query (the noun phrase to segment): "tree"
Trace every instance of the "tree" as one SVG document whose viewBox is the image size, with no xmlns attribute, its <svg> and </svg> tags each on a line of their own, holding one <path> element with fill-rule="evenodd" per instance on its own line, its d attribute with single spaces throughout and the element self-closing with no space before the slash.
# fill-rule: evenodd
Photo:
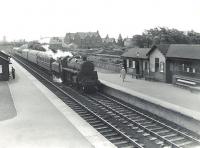
<svg viewBox="0 0 200 148">
<path fill-rule="evenodd" d="M 145 30 L 142 35 L 137 35 L 133 36 L 133 39 L 135 46 L 142 47 L 150 47 L 155 44 L 200 44 L 200 33 L 197 33 L 193 31 L 189 31 L 186 33 L 182 31 L 180 31 L 176 29 L 170 29 L 162 27 L 156 27 L 158 28 L 148 29 L 150 30 Z"/>
<path fill-rule="evenodd" d="M 117 45 L 118 43 L 118 45 L 123 47 L 124 46 L 124 42 L 122 38 L 121 34 L 119 34 Z"/>
</svg>

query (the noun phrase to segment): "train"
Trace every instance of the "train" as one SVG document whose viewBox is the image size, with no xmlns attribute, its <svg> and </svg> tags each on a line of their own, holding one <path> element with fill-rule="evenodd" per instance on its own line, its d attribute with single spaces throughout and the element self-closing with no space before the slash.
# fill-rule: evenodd
<svg viewBox="0 0 200 148">
<path fill-rule="evenodd" d="M 68 56 L 55 59 L 50 55 L 46 54 L 45 52 L 34 50 L 19 48 L 14 48 L 11 50 L 11 54 L 15 55 L 24 59 L 39 66 L 41 68 L 45 70 L 50 74 L 52 75 L 52 78 L 56 77 L 61 79 L 63 84 L 68 85 L 76 86 L 78 89 L 84 92 L 94 92 L 98 91 L 100 86 L 100 82 L 98 79 L 98 75 L 94 65 L 91 61 L 88 61 L 86 56 L 76 56 L 70 57 Z"/>
</svg>

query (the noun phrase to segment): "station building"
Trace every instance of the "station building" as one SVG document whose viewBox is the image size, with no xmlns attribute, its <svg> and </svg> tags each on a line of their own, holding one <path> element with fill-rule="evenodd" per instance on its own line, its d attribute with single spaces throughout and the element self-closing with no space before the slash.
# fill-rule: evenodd
<svg viewBox="0 0 200 148">
<path fill-rule="evenodd" d="M 8 81 L 9 79 L 9 68 L 10 60 L 10 56 L 1 51 L 0 52 L 0 81 Z"/>
<path fill-rule="evenodd" d="M 147 54 L 150 50 L 150 48 L 131 48 L 121 56 L 123 60 L 123 65 L 129 75 L 130 73 L 131 75 L 136 77 L 137 78 L 141 78 L 148 74 L 149 72 L 149 59 L 147 55 Z"/>
<path fill-rule="evenodd" d="M 183 84 L 195 86 L 200 86 L 200 45 L 182 44 L 163 44 L 159 45 L 155 45 L 151 47 L 153 48 L 132 48 L 126 52 L 121 56 L 123 60 L 123 66 L 127 69 L 127 73 L 140 78 L 150 79 L 158 81 L 176 84 L 176 83 L 181 84 Z"/>
</svg>

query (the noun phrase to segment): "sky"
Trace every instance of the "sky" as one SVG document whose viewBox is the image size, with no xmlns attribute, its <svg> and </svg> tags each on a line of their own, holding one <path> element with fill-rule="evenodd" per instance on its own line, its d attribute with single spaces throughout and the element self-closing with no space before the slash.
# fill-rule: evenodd
<svg viewBox="0 0 200 148">
<path fill-rule="evenodd" d="M 102 38 L 107 34 L 111 37 L 117 38 L 120 32 L 123 37 L 131 37 L 136 34 L 142 34 L 146 28 L 147 29 L 158 27 L 162 27 L 175 28 L 179 30 L 186 31 L 193 30 L 200 33 L 200 0 L 0 0 L 0 39 L 1 41 L 4 35 L 8 41 L 21 39 L 32 40 L 40 39 L 40 37 L 50 37 L 57 36 L 64 37 L 67 32 L 94 32 L 98 30 Z"/>
</svg>

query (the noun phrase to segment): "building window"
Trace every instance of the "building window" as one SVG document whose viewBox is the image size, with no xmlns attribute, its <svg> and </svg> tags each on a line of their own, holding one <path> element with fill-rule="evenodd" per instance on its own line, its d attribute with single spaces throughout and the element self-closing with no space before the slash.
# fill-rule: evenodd
<svg viewBox="0 0 200 148">
<path fill-rule="evenodd" d="M 135 68 L 135 61 L 132 61 L 132 67 Z"/>
<path fill-rule="evenodd" d="M 159 70 L 159 58 L 155 58 L 155 72 L 158 72 Z"/>
<path fill-rule="evenodd" d="M 186 69 L 187 72 L 190 72 L 190 68 L 188 66 Z"/>
<path fill-rule="evenodd" d="M 0 65 L 0 74 L 2 74 L 2 65 Z"/>
<path fill-rule="evenodd" d="M 194 74 L 196 71 L 196 69 L 194 67 L 192 71 Z"/>
<path fill-rule="evenodd" d="M 129 67 L 129 59 L 126 60 L 127 64 L 128 69 Z"/>
<path fill-rule="evenodd" d="M 185 67 L 183 63 L 182 65 L 182 71 L 184 71 L 184 67 Z"/>
<path fill-rule="evenodd" d="M 164 72 L 164 62 L 160 62 L 160 72 Z"/>
<path fill-rule="evenodd" d="M 129 67 L 132 68 L 133 67 L 132 62 L 132 60 L 129 60 Z"/>
</svg>

